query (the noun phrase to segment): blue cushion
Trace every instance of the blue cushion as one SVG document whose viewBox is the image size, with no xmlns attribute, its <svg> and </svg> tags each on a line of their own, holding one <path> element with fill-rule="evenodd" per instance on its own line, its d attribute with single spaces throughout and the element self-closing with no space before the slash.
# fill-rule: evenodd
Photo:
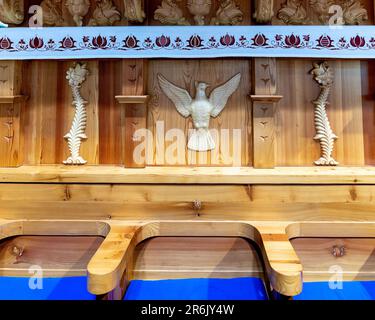
<svg viewBox="0 0 375 320">
<path fill-rule="evenodd" d="M 136 280 L 131 281 L 128 288 L 124 299 L 127 300 L 267 300 L 267 294 L 262 280 L 255 278 L 237 278 L 233 279 L 187 279 L 150 281 Z"/>
<path fill-rule="evenodd" d="M 375 300 L 375 281 L 353 281 L 349 282 L 342 282 L 342 289 L 331 289 L 328 282 L 318 282 L 304 283 L 303 286 L 302 293 L 294 297 L 295 300 Z"/>
<path fill-rule="evenodd" d="M 41 279 L 42 286 L 38 289 L 31 289 L 29 283 L 30 281 L 32 285 L 37 281 L 29 280 L 32 278 L 22 277 L 0 277 L 0 300 L 94 300 L 96 297 L 87 291 L 87 277 L 74 277 L 52 278 L 45 278 Z"/>
</svg>

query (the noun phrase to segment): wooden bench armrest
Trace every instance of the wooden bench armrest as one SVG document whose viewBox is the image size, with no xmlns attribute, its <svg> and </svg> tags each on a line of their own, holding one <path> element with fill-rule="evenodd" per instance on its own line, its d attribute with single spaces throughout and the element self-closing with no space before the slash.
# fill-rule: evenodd
<svg viewBox="0 0 375 320">
<path fill-rule="evenodd" d="M 119 286 L 123 277 L 125 270 L 128 266 L 129 259 L 131 259 L 133 254 L 133 250 L 136 244 L 136 232 L 139 227 L 131 226 L 112 226 L 111 230 L 95 254 L 90 261 L 87 268 L 88 276 L 88 289 L 92 294 L 99 295 L 107 294 Z"/>
<path fill-rule="evenodd" d="M 286 234 L 282 234 L 260 233 L 262 246 L 261 249 L 266 270 L 272 288 L 279 293 L 286 296 L 294 296 L 298 294 L 302 291 L 302 273 L 303 269 L 299 259 Z"/>
</svg>

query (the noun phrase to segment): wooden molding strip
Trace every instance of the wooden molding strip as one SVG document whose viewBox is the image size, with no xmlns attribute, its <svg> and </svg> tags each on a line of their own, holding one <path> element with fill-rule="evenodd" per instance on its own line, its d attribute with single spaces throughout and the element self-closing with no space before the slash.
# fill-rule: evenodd
<svg viewBox="0 0 375 320">
<path fill-rule="evenodd" d="M 269 102 L 275 103 L 282 99 L 284 97 L 281 95 L 250 95 L 250 97 L 252 101 Z"/>
<path fill-rule="evenodd" d="M 1 96 L 0 99 L 0 104 L 12 104 L 20 102 L 23 102 L 27 100 L 28 98 L 28 96 L 21 95 L 17 95 L 15 96 Z"/>
<path fill-rule="evenodd" d="M 147 95 L 136 96 L 124 95 L 119 95 L 114 98 L 121 104 L 144 104 L 148 102 L 149 98 L 149 96 Z"/>
<path fill-rule="evenodd" d="M 22 166 L 15 168 L 0 168 L 0 183 L 94 183 L 98 184 L 103 183 L 154 184 L 260 184 L 264 185 L 271 184 L 343 184 L 375 184 L 375 167 L 279 167 L 271 169 L 257 169 L 249 167 L 149 167 L 138 169 L 107 165 L 77 167 L 68 167 L 61 165 L 44 165 L 42 166 Z"/>
</svg>

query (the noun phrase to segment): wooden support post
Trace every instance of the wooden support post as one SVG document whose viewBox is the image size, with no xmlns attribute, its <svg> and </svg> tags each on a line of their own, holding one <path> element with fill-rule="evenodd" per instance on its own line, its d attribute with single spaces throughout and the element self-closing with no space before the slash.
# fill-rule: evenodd
<svg viewBox="0 0 375 320">
<path fill-rule="evenodd" d="M 253 164 L 254 168 L 275 168 L 275 124 L 274 120 L 275 110 L 275 104 L 283 97 L 276 94 L 276 83 L 275 79 L 276 75 L 276 60 L 273 58 L 254 58 L 253 71 L 254 75 L 253 77 L 254 95 L 250 95 L 253 102 Z"/>
<path fill-rule="evenodd" d="M 124 106 L 122 119 L 123 135 L 124 165 L 128 168 L 140 168 L 145 167 L 146 163 L 146 150 L 144 150 L 144 154 L 135 155 L 134 151 L 139 142 L 134 135 L 137 130 L 142 129 L 146 129 L 147 107 L 148 96 L 145 95 L 147 78 L 146 73 L 147 69 L 146 60 L 140 59 L 132 59 L 128 60 L 123 60 L 122 67 L 123 80 L 122 83 L 122 95 L 116 96 L 117 101 Z"/>
<path fill-rule="evenodd" d="M 22 71 L 22 62 L 16 61 L 2 61 L 0 64 L 0 167 L 13 167 L 20 166 L 23 161 L 23 155 L 22 116 L 22 110 L 25 99 L 25 97 L 21 95 Z"/>
</svg>

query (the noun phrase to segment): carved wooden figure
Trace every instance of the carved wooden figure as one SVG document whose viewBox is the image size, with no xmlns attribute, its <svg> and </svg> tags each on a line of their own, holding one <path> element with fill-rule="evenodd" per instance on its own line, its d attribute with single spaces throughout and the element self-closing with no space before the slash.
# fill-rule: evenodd
<svg viewBox="0 0 375 320">
<path fill-rule="evenodd" d="M 259 23 L 267 23 L 271 22 L 272 19 L 274 14 L 273 7 L 273 0 L 256 0 L 255 5 L 255 11 L 254 16 L 255 20 Z"/>
<path fill-rule="evenodd" d="M 0 1 L 0 21 L 1 21 L 5 23 L 17 24 L 21 24 L 24 20 L 24 1 L 22 0 L 4 0 Z"/>
<path fill-rule="evenodd" d="M 83 24 L 83 19 L 87 14 L 89 11 L 90 5 L 90 1 L 88 0 L 67 0 L 65 5 L 66 5 L 70 13 L 73 17 L 73 19 L 77 26 L 82 26 Z"/>
<path fill-rule="evenodd" d="M 124 16 L 128 21 L 138 23 L 142 23 L 146 17 L 146 15 L 143 8 L 143 0 L 124 0 L 124 5 L 125 9 Z"/>
<path fill-rule="evenodd" d="M 164 24 L 177 25 L 190 25 L 190 24 L 184 16 L 183 12 L 176 3 L 176 0 L 163 0 L 156 10 L 154 14 L 154 19 L 159 21 Z"/>
<path fill-rule="evenodd" d="M 50 26 L 61 26 L 65 23 L 64 22 L 61 5 L 62 0 L 43 0 L 40 5 L 42 7 L 43 11 L 43 25 Z"/>
<path fill-rule="evenodd" d="M 322 63 L 314 63 L 314 68 L 311 72 L 315 81 L 319 84 L 321 91 L 319 97 L 313 103 L 315 106 L 314 116 L 316 132 L 314 139 L 320 141 L 321 151 L 321 157 L 314 163 L 319 166 L 334 166 L 339 164 L 332 156 L 334 145 L 334 141 L 338 138 L 332 131 L 326 110 L 326 106 L 328 103 L 328 98 L 333 82 L 333 78 L 331 70 L 326 61 Z"/>
<path fill-rule="evenodd" d="M 106 26 L 113 25 L 116 21 L 120 21 L 121 19 L 121 15 L 119 11 L 117 9 L 112 0 L 102 0 L 97 2 L 97 6 L 94 11 L 92 17 L 89 22 L 89 25 L 96 26 Z"/>
<path fill-rule="evenodd" d="M 240 24 L 243 20 L 243 13 L 234 0 L 221 0 L 220 5 L 216 13 L 216 16 L 211 20 L 211 24 L 216 25 L 236 25 Z"/>
<path fill-rule="evenodd" d="M 197 25 L 204 25 L 205 23 L 205 16 L 207 16 L 210 12 L 212 4 L 212 0 L 188 0 L 187 5 L 189 11 L 194 17 L 194 21 L 195 21 Z"/>
<path fill-rule="evenodd" d="M 303 0 L 286 0 L 282 5 L 277 14 L 277 18 L 281 20 L 286 24 L 291 24 L 295 25 L 302 24 L 338 24 L 355 25 L 362 24 L 368 20 L 368 14 L 361 1 L 362 0 L 309 0 L 306 7 Z M 342 10 L 342 16 L 338 16 L 339 20 L 335 19 L 331 21 L 331 19 L 334 15 L 331 11 L 332 6 L 339 6 Z"/>
<path fill-rule="evenodd" d="M 68 70 L 66 79 L 67 79 L 72 90 L 73 98 L 73 105 L 75 106 L 76 110 L 70 131 L 64 137 L 68 142 L 69 149 L 71 154 L 63 163 L 69 165 L 82 165 L 88 162 L 82 158 L 79 153 L 82 140 L 87 139 L 85 132 L 87 119 L 86 109 L 85 105 L 87 102 L 81 97 L 80 90 L 82 83 L 85 81 L 88 74 L 88 71 L 85 64 L 77 64 Z"/>
<path fill-rule="evenodd" d="M 206 151 L 215 149 L 215 143 L 209 131 L 209 125 L 210 117 L 217 117 L 222 111 L 226 105 L 229 98 L 237 89 L 240 83 L 241 74 L 237 74 L 231 79 L 221 86 L 220 86 L 213 90 L 209 98 L 206 96 L 206 90 L 209 86 L 208 84 L 201 82 L 196 82 L 196 95 L 193 100 L 187 90 L 178 87 L 166 80 L 162 75 L 158 75 L 159 83 L 162 90 L 174 103 L 177 110 L 182 116 L 187 117 L 191 116 L 194 124 L 195 130 L 191 136 L 188 143 L 188 149 L 195 151 Z"/>
</svg>

